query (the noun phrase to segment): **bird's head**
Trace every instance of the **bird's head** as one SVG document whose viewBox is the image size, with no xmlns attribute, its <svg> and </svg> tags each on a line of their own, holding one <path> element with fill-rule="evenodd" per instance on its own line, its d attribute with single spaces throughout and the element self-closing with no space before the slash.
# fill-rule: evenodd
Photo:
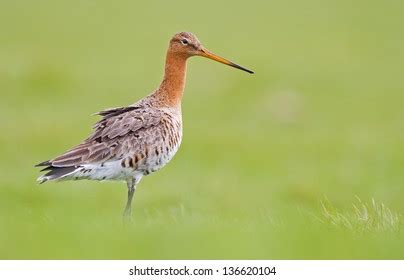
<svg viewBox="0 0 404 280">
<path fill-rule="evenodd" d="M 200 56 L 208 58 L 216 61 L 236 68 L 247 72 L 252 74 L 254 72 L 219 56 L 211 52 L 204 47 L 197 38 L 196 36 L 189 32 L 181 32 L 174 35 L 170 42 L 169 52 L 174 53 L 177 55 L 182 56 L 186 58 L 193 56 Z"/>
</svg>

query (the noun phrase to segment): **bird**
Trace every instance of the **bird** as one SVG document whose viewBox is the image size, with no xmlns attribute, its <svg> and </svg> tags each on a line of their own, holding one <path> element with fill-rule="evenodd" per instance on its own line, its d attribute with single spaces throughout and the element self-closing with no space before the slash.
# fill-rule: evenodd
<svg viewBox="0 0 404 280">
<path fill-rule="evenodd" d="M 182 139 L 182 122 L 181 103 L 185 86 L 187 62 L 188 58 L 195 56 L 205 57 L 244 71 L 253 74 L 254 72 L 230 61 L 211 52 L 202 45 L 196 36 L 189 32 L 178 32 L 171 38 L 166 55 L 164 74 L 163 79 L 158 88 L 146 97 L 128 106 L 108 109 L 95 113 L 101 117 L 95 124 L 89 137 L 66 152 L 52 159 L 39 163 L 34 167 L 42 167 L 45 173 L 36 180 L 41 184 L 47 181 L 78 180 L 84 179 L 91 180 L 109 180 L 126 181 L 127 189 L 127 198 L 123 216 L 129 218 L 132 214 L 132 202 L 136 188 L 143 177 L 159 170 L 169 162 L 179 149 Z"/>
</svg>

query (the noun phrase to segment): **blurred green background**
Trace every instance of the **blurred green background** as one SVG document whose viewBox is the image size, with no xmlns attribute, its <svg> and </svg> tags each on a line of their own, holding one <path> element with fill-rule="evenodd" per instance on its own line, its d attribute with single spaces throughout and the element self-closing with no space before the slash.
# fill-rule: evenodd
<svg viewBox="0 0 404 280">
<path fill-rule="evenodd" d="M 404 211 L 404 35 L 403 1 L 397 1 L 214 1 L 37 1 L 1 0 L 0 5 L 0 129 L 0 259 L 215 259 L 229 258 L 256 259 L 260 258 L 301 259 L 399 259 L 404 257 L 404 239 L 401 215 Z M 120 182 L 93 182 L 89 181 L 37 184 L 38 171 L 32 165 L 57 155 L 84 139 L 97 119 L 90 114 L 106 108 L 128 105 L 145 96 L 157 87 L 161 79 L 166 48 L 172 35 L 179 31 L 191 31 L 212 51 L 254 70 L 257 74 L 251 75 L 202 58 L 193 58 L 189 61 L 187 85 L 183 103 L 184 139 L 180 150 L 172 162 L 159 172 L 143 179 L 135 196 L 133 225 L 123 226 L 121 215 L 126 198 L 126 185 Z"/>
</svg>

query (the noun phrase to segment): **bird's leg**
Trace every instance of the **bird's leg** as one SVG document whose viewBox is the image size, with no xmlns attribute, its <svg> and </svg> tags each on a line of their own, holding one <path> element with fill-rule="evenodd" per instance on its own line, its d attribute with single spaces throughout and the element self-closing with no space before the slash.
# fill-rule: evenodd
<svg viewBox="0 0 404 280">
<path fill-rule="evenodd" d="M 129 219 L 131 218 L 132 208 L 131 204 L 136 188 L 137 181 L 133 178 L 127 180 L 128 193 L 127 197 L 127 201 L 126 206 L 124 212 L 124 217 L 125 219 Z"/>
</svg>

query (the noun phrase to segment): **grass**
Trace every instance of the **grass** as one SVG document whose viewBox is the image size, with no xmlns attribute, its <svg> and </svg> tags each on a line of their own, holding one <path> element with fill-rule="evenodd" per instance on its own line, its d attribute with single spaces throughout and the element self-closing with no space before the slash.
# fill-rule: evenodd
<svg viewBox="0 0 404 280">
<path fill-rule="evenodd" d="M 348 229 L 361 234 L 390 232 L 399 234 L 402 224 L 402 218 L 400 214 L 394 212 L 382 203 L 377 203 L 373 198 L 370 204 L 362 202 L 357 196 L 357 202 L 353 203 L 351 211 L 347 211 L 343 212 L 333 207 L 329 201 L 325 201 L 321 203 L 323 212 L 324 220 L 339 229 Z"/>
<path fill-rule="evenodd" d="M 40 1 L 1 1 L 0 6 L 0 92 L 1 96 L 0 109 L 0 259 L 189 259 L 241 258 L 320 259 L 403 259 L 404 242 L 401 218 L 404 209 L 403 166 L 404 162 L 403 67 L 404 63 L 402 1 L 252 1 L 215 2 L 208 0 L 192 10 L 188 2 L 146 2 L 120 1 L 119 5 L 110 1 Z M 166 45 L 173 33 L 184 30 L 194 32 L 209 49 L 255 71 L 254 76 L 198 57 L 189 61 L 187 84 L 183 102 L 184 138 L 180 150 L 169 165 L 141 182 L 134 199 L 134 225 L 123 227 L 121 216 L 126 196 L 125 183 L 91 181 L 36 184 L 37 171 L 33 165 L 61 153 L 86 137 L 97 118 L 89 115 L 105 108 L 130 104 L 151 92 L 161 80 Z"/>
</svg>

